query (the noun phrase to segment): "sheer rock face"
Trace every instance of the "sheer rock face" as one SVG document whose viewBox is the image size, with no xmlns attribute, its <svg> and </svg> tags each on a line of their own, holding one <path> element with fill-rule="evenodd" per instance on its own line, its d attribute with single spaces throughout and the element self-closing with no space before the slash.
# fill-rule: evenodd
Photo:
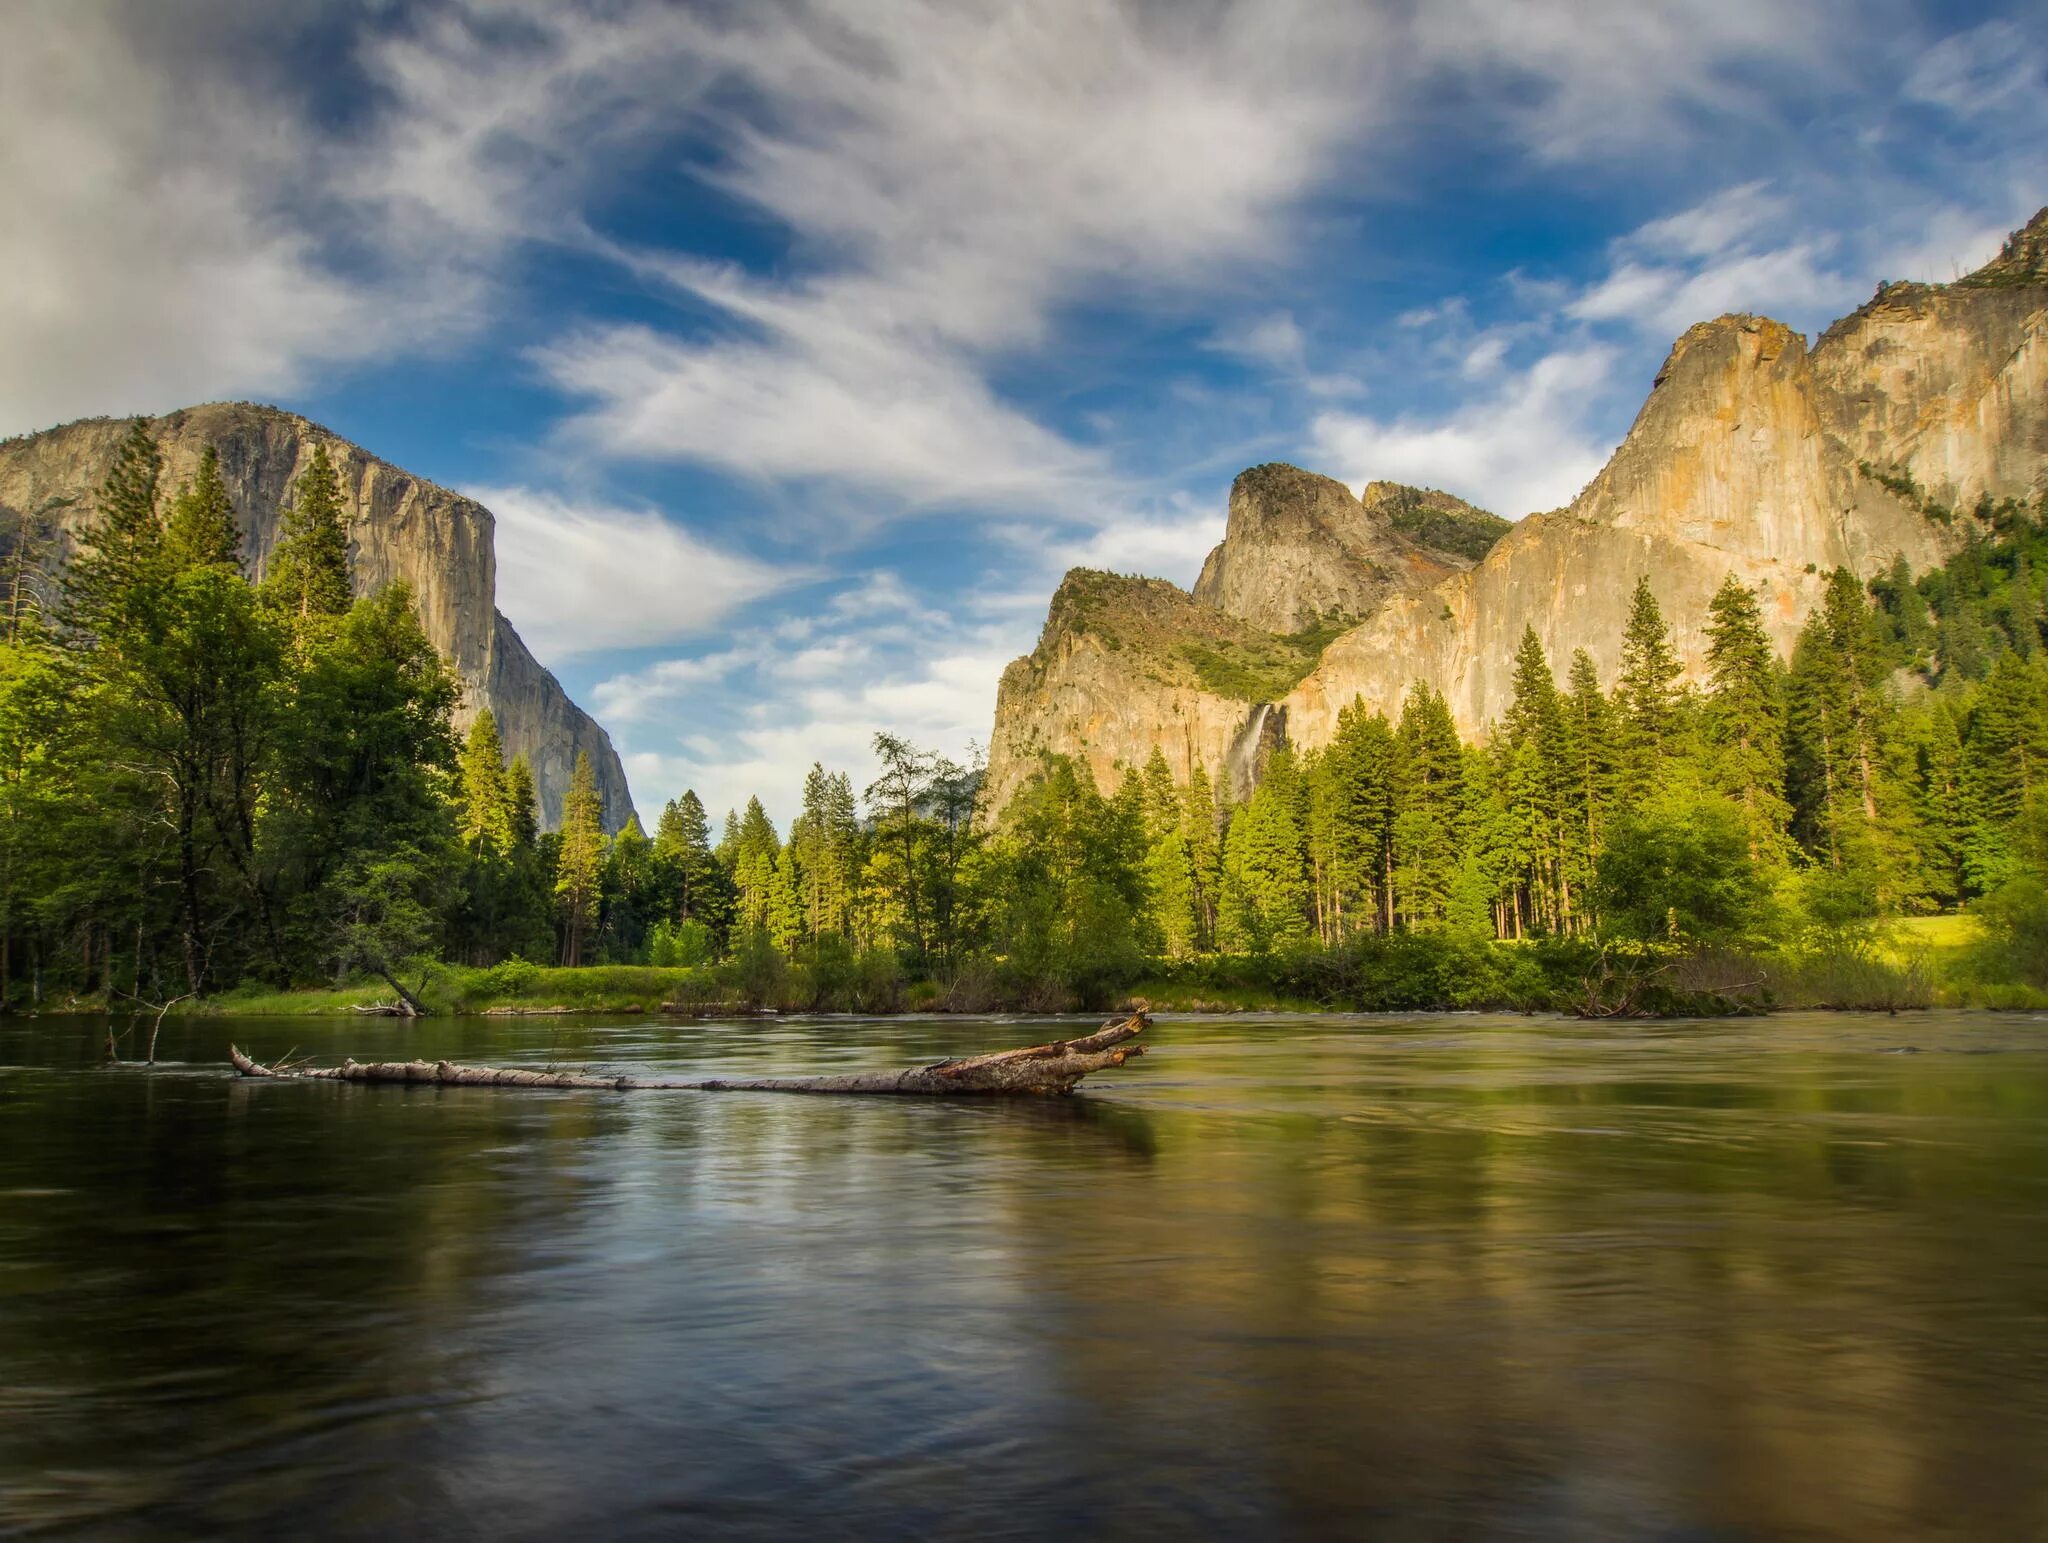
<svg viewBox="0 0 2048 1543">
<path fill-rule="evenodd" d="M 1079 757 L 1104 789 L 1116 786 L 1118 764 L 1141 765 L 1158 746 L 1177 780 L 1186 781 L 1197 766 L 1218 775 L 1257 709 L 1257 704 L 1210 689 L 1189 662 L 1187 647 L 1227 649 L 1256 637 L 1256 630 L 1213 608 L 1202 606 L 1171 582 L 1073 570 L 1056 592 L 1038 645 L 1031 654 L 1010 663 L 1001 679 L 994 741 L 991 745 L 984 808 L 999 810 L 1028 778 L 1044 751 Z"/>
<path fill-rule="evenodd" d="M 1272 632 L 1294 633 L 1328 620 L 1364 618 L 1394 591 L 1436 583 L 1469 560 L 1431 549 L 1397 532 L 1387 508 L 1401 492 L 1448 500 L 1448 495 L 1428 495 L 1387 484 L 1371 485 L 1381 500 L 1370 508 L 1340 482 L 1274 462 L 1249 469 L 1236 479 L 1230 495 L 1225 540 L 1210 552 L 1193 591 L 1193 598 Z"/>
<path fill-rule="evenodd" d="M 1611 683 L 1630 596 L 1639 577 L 1650 578 L 1691 678 L 1702 676 L 1708 600 L 1729 572 L 1758 589 L 1775 643 L 1786 654 L 1834 566 L 1870 576 L 1902 554 L 1917 572 L 1939 563 L 1957 537 L 1877 479 L 1913 478 L 1923 497 L 1966 512 L 1980 496 L 2031 498 L 2048 486 L 2048 210 L 2042 213 L 1986 268 L 1950 286 L 1890 285 L 1814 343 L 1770 319 L 1732 315 L 1695 326 L 1676 342 L 1624 444 L 1567 510 L 1524 518 L 1472 563 L 1453 550 L 1424 550 L 1405 571 L 1417 577 L 1374 587 L 1373 563 L 1391 577 L 1389 501 L 1372 483 L 1362 504 L 1338 484 L 1287 468 L 1255 468 L 1234 488 L 1227 537 L 1206 565 L 1194 598 L 1275 630 L 1298 628 L 1313 613 L 1369 605 L 1369 615 L 1329 644 L 1308 675 L 1275 701 L 1293 743 L 1314 748 L 1333 736 L 1339 711 L 1355 699 L 1393 715 L 1416 680 L 1443 691 L 1463 731 L 1482 735 L 1509 705 L 1514 651 L 1524 628 L 1534 627 L 1562 681 L 1574 649 L 1585 648 Z M 1151 732 L 1142 693 L 1125 694 L 1070 619 L 1053 618 L 1038 653 L 1052 662 L 1039 672 L 1005 674 L 991 746 L 989 793 L 998 802 L 1029 773 L 1014 762 L 1022 731 L 1037 750 L 1083 753 L 1094 768 L 1143 762 L 1158 741 L 1174 765 L 1197 758 L 1216 775 L 1248 720 L 1245 702 L 1181 696 Z M 1081 694 L 1087 715 L 1047 713 L 1046 703 Z M 1062 675 L 1058 660 L 1088 661 Z"/>
<path fill-rule="evenodd" d="M 337 471 L 347 515 L 356 586 L 366 593 L 401 579 L 410 584 L 425 631 L 459 674 L 464 695 L 455 720 L 464 730 L 485 705 L 498 719 L 508 756 L 525 753 L 534 767 L 545 825 L 557 824 L 577 751 L 588 753 L 605 801 L 607 824 L 616 830 L 633 811 L 623 767 L 604 730 L 573 703 L 553 676 L 538 664 L 495 605 L 494 520 L 485 507 L 384 462 L 299 416 L 270 407 L 216 403 L 174 412 L 150 423 L 163 455 L 166 493 L 192 474 L 205 447 L 212 444 L 242 524 L 244 558 L 251 575 L 259 577 L 279 538 L 280 513 L 317 443 L 325 443 Z M 10 528 L 18 516 L 37 517 L 53 537 L 48 559 L 53 567 L 67 559 L 94 516 L 94 494 L 110 467 L 129 420 L 87 420 L 0 444 L 0 507 Z"/>
</svg>

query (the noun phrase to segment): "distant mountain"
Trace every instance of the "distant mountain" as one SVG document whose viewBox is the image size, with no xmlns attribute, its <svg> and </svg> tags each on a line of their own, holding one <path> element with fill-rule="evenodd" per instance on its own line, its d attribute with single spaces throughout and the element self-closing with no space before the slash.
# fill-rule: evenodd
<svg viewBox="0 0 2048 1543">
<path fill-rule="evenodd" d="M 427 634 L 454 666 L 465 692 L 456 722 L 464 729 L 486 705 L 497 717 L 508 755 L 526 754 L 533 766 L 545 825 L 557 825 L 577 752 L 588 752 L 605 803 L 607 825 L 617 830 L 634 811 L 624 769 L 604 730 L 575 704 L 552 675 L 539 664 L 495 605 L 494 518 L 484 506 L 396 468 L 302 417 L 270 406 L 214 402 L 165 414 L 148 425 L 163 451 L 167 489 L 192 473 L 205 446 L 213 446 L 242 524 L 245 556 L 257 576 L 278 540 L 280 511 L 315 445 L 324 442 L 337 470 L 349 516 L 350 545 L 358 589 L 368 592 L 399 578 L 409 581 Z M 96 418 L 0 443 L 0 512 L 11 529 L 18 519 L 38 519 L 51 530 L 50 566 L 67 561 L 81 530 L 93 519 L 93 499 L 129 421 Z"/>
<path fill-rule="evenodd" d="M 1766 619 L 1781 650 L 1788 650 L 1833 567 L 1871 575 L 1902 555 L 1918 571 L 1939 564 L 1960 540 L 1978 498 L 2035 497 L 2048 483 L 2048 209 L 2042 211 L 1984 268 L 1949 285 L 1891 284 L 1813 343 L 1769 318 L 1734 314 L 1692 327 L 1676 342 L 1623 445 L 1569 508 L 1508 524 L 1444 494 L 1373 482 L 1358 499 L 1339 483 L 1288 466 L 1253 467 L 1233 486 L 1225 541 L 1211 553 L 1191 596 L 1162 582 L 1070 573 L 1034 652 L 1006 670 L 999 693 L 986 788 L 999 808 L 1046 750 L 1080 757 L 1104 785 L 1160 747 L 1178 778 L 1198 765 L 1243 789 L 1263 745 L 1326 743 L 1354 698 L 1392 714 L 1417 680 L 1443 691 L 1464 733 L 1481 736 L 1508 706 L 1516 642 L 1534 626 L 1561 677 L 1574 649 L 1584 647 L 1611 681 L 1630 593 L 1648 575 L 1693 679 L 1701 675 L 1708 599 L 1731 570 L 1764 594 Z M 1237 629 L 1223 645 L 1203 613 L 1220 613 Z M 1136 647 L 1124 611 L 1147 618 Z"/>
</svg>

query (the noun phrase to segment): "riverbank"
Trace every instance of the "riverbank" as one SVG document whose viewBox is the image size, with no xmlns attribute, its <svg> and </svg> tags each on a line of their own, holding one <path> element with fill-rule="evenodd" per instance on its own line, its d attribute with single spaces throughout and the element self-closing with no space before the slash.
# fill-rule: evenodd
<svg viewBox="0 0 2048 1543">
<path fill-rule="evenodd" d="M 1686 1016 L 1799 1009 L 1899 1011 L 1940 1007 L 2048 1011 L 2048 989 L 2015 979 L 1984 951 L 1973 918 L 1942 916 L 1908 919 L 1848 943 L 1768 953 L 1619 951 L 1573 940 L 1501 943 L 1434 935 L 1408 935 L 1265 955 L 1156 960 L 1114 976 L 1078 981 L 1021 978 L 998 961 L 969 965 L 942 979 L 907 979 L 890 956 L 735 959 L 691 968 L 612 964 L 560 969 L 516 960 L 486 968 L 419 963 L 405 972 L 406 983 L 435 1014 L 512 1016 L 593 1013 L 725 1017 L 751 1012 L 896 1015 L 1146 1010 L 1180 1013 L 1460 1010 Z M 176 1015 L 354 1018 L 395 1000 L 388 983 L 367 979 L 338 987 L 285 990 L 246 988 L 171 1008 Z M 105 1011 L 104 999 L 77 998 L 42 1003 L 42 1011 Z"/>
</svg>

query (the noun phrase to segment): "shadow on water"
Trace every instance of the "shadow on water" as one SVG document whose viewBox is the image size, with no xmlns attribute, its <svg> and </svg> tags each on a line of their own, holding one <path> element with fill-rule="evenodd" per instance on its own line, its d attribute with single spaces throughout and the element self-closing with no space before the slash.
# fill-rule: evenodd
<svg viewBox="0 0 2048 1543">
<path fill-rule="evenodd" d="M 2048 1234 L 2048 1023 L 1922 1015 L 1904 1057 L 1897 1023 L 1840 1017 L 1638 1027 L 1477 1018 L 1162 1021 L 1151 1055 L 1068 1100 L 845 1099 L 243 1084 L 219 1069 L 229 1033 L 263 1057 L 289 1047 L 496 1062 L 791 1073 L 894 1064 L 1023 1041 L 1038 1025 L 827 1020 L 692 1026 L 619 1019 L 323 1025 L 188 1020 L 167 1025 L 157 1072 L 99 1068 L 93 1024 L 0 1025 L 0 1529 L 155 1537 L 393 1532 L 488 1536 L 1188 1534 L 1370 1533 L 1398 1537 L 2015 1537 L 2048 1535 Z"/>
</svg>

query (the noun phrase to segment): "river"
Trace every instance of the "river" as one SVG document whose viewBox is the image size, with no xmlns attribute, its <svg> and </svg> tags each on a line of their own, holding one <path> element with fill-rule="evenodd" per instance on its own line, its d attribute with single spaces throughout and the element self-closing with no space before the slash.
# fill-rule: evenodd
<svg viewBox="0 0 2048 1543">
<path fill-rule="evenodd" d="M 990 1102 L 691 1093 L 573 1093 L 236 1082 L 221 1064 L 230 1035 L 261 1058 L 301 1051 L 713 1073 L 851 1070 L 1027 1042 L 1059 1030 L 1043 1021 L 796 1021 L 692 1026 L 619 1019 L 169 1022 L 155 1072 L 97 1065 L 98 1026 L 60 1019 L 0 1024 L 0 1532 L 127 1537 L 1265 1537 L 1343 1534 L 1392 1539 L 2048 1538 L 2048 1015 L 1929 1014 L 1620 1026 L 1491 1016 L 1162 1019 L 1147 1056 L 1068 1101 Z"/>
</svg>

